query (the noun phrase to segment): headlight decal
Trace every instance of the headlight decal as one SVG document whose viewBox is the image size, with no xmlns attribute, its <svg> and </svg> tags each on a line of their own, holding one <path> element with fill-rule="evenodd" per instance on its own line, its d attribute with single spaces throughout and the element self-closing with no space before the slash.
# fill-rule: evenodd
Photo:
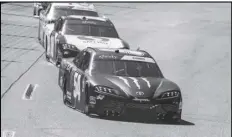
<svg viewBox="0 0 232 137">
<path fill-rule="evenodd" d="M 161 98 L 166 98 L 173 97 L 177 97 L 181 94 L 180 93 L 179 91 L 168 91 L 166 92 L 162 94 L 161 93 Z"/>
<path fill-rule="evenodd" d="M 63 48 L 65 49 L 78 50 L 75 45 L 67 44 L 63 44 Z"/>
<path fill-rule="evenodd" d="M 115 95 L 120 96 L 120 92 L 114 89 L 108 87 L 102 86 L 95 86 L 94 91 L 100 93 L 105 93 Z"/>
</svg>

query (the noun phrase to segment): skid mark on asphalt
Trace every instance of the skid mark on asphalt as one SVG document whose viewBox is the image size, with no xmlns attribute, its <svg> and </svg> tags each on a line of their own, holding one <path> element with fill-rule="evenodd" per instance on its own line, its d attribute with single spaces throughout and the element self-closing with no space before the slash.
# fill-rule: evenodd
<svg viewBox="0 0 232 137">
<path fill-rule="evenodd" d="M 37 84 L 28 84 L 23 94 L 22 99 L 23 100 L 33 100 L 33 95 L 36 93 L 34 93 L 36 89 L 39 85 Z"/>
<path fill-rule="evenodd" d="M 35 38 L 37 37 L 32 37 L 28 36 L 16 35 L 6 34 L 2 34 L 0 35 L 7 36 L 11 36 L 18 37 L 31 38 Z"/>
<path fill-rule="evenodd" d="M 23 15 L 18 14 L 8 13 L 1 12 L 1 14 L 10 15 L 17 16 L 30 18 L 35 18 L 33 16 Z"/>
<path fill-rule="evenodd" d="M 31 50 L 40 51 L 37 49 L 27 48 L 23 48 L 11 47 L 0 47 L 3 48 L 7 48 L 14 49 L 27 50 Z"/>
<path fill-rule="evenodd" d="M 26 27 L 39 28 L 36 26 L 31 26 L 19 24 L 7 23 L 5 23 L 1 22 L 1 24 L 5 25 L 18 26 L 22 27 Z"/>
<path fill-rule="evenodd" d="M 21 63 L 21 62 L 13 60 L 1 60 L 1 62 L 10 62 Z"/>
</svg>

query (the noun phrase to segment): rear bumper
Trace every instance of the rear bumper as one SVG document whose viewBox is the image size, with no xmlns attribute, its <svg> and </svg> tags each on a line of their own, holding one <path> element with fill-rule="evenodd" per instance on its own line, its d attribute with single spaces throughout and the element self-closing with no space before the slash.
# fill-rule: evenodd
<svg viewBox="0 0 232 137">
<path fill-rule="evenodd" d="M 168 102 L 163 102 L 161 103 L 154 100 L 145 102 L 140 102 L 127 99 L 124 99 L 111 96 L 107 95 L 103 95 L 99 93 L 95 93 L 89 96 L 89 101 L 88 103 L 92 112 L 101 115 L 116 116 L 125 115 L 134 116 L 138 115 L 139 116 L 148 116 L 157 117 L 157 119 L 161 119 L 165 117 L 168 113 L 177 114 L 177 115 L 181 114 L 181 108 L 179 108 L 179 105 L 180 99 L 174 99 L 175 104 L 171 103 L 170 101 Z"/>
</svg>

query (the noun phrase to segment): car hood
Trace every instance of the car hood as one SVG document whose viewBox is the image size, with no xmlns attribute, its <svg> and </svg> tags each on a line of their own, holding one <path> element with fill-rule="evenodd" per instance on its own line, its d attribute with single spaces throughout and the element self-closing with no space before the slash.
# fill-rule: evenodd
<svg viewBox="0 0 232 137">
<path fill-rule="evenodd" d="M 145 77 L 147 78 L 139 77 L 128 77 L 103 75 L 95 74 L 96 75 L 92 75 L 91 82 L 94 86 L 96 85 L 100 85 L 110 87 L 122 92 L 124 92 L 127 96 L 127 97 L 146 98 L 150 98 L 159 96 L 162 93 L 166 91 L 175 90 L 180 90 L 178 86 L 173 82 L 167 79 L 163 78 Z M 138 94 L 138 92 L 143 92 L 142 94 Z"/>
<path fill-rule="evenodd" d="M 117 38 L 100 37 L 89 36 L 75 35 L 64 35 L 65 39 L 66 39 L 66 43 L 73 45 L 74 45 L 80 50 L 82 50 L 88 47 L 101 48 L 120 48 L 124 47 L 123 43 L 121 42 L 123 41 Z"/>
</svg>

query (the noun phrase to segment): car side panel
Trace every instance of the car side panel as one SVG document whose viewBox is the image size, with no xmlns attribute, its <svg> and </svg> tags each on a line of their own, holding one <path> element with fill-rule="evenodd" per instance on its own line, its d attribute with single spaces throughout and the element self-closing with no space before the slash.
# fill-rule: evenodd
<svg viewBox="0 0 232 137">
<path fill-rule="evenodd" d="M 84 105 L 83 103 L 85 99 L 85 92 L 84 87 L 86 86 L 83 86 L 83 83 L 85 83 L 85 77 L 83 73 L 79 71 L 75 71 L 74 75 L 72 76 L 74 76 L 73 83 L 73 88 L 72 92 L 73 94 L 73 98 L 72 102 L 73 101 L 75 105 L 75 108 L 81 111 L 85 110 L 84 109 Z"/>
</svg>

